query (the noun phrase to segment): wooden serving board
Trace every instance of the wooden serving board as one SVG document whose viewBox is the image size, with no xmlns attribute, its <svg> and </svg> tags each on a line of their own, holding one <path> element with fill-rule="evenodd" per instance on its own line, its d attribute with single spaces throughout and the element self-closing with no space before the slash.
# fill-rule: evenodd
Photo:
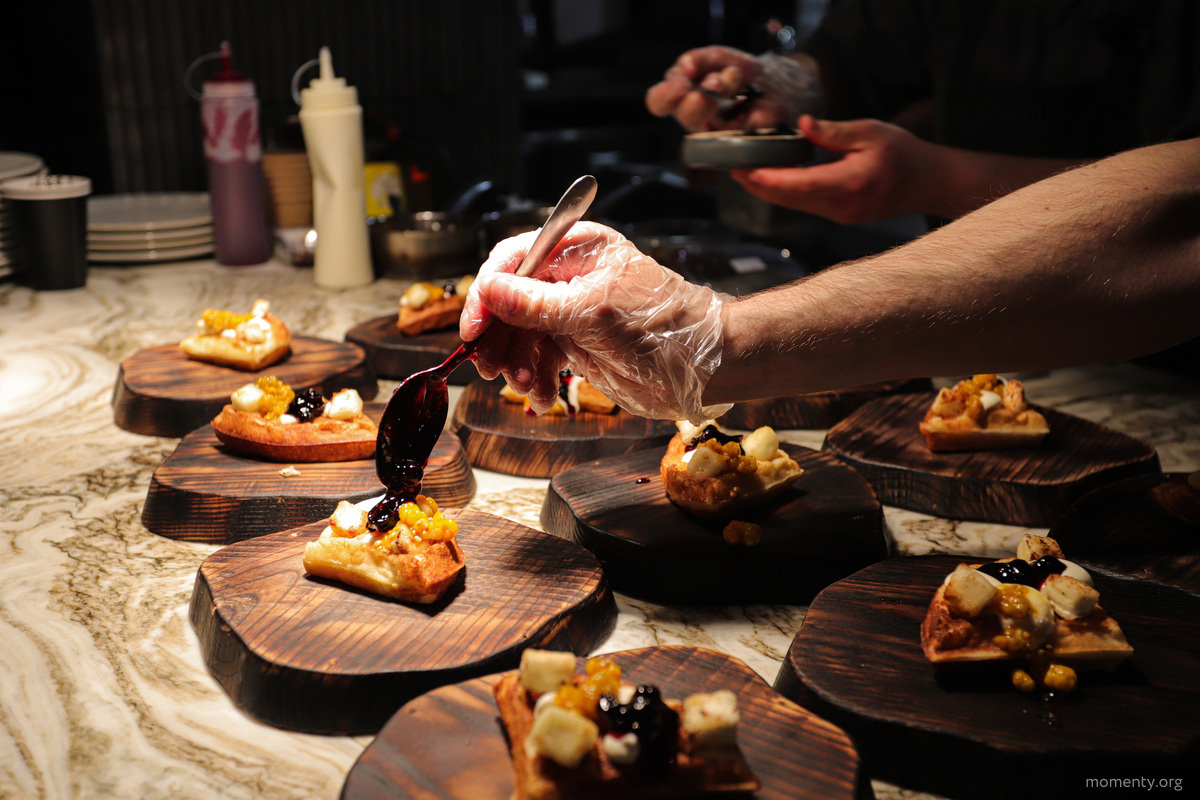
<svg viewBox="0 0 1200 800">
<path fill-rule="evenodd" d="M 1091 491 L 1074 503 L 1064 516 L 1050 530 L 1049 535 L 1058 540 L 1068 557 L 1080 559 L 1126 575 L 1160 582 L 1200 594 L 1200 525 L 1190 524 L 1167 511 L 1150 491 L 1157 486 L 1183 477 L 1184 473 L 1164 473 L 1128 478 Z"/>
<path fill-rule="evenodd" d="M 439 365 L 462 344 L 457 328 L 427 332 L 414 336 L 403 335 L 396 324 L 398 317 L 394 314 L 374 319 L 351 328 L 345 335 L 346 340 L 362 348 L 375 374 L 381 378 L 401 380 L 416 372 Z M 468 361 L 449 374 L 448 383 L 455 385 L 466 385 L 479 376 L 472 362 Z"/>
<path fill-rule="evenodd" d="M 208 423 L 228 403 L 231 392 L 263 375 L 274 375 L 298 391 L 316 387 L 327 396 L 340 389 L 355 388 L 365 401 L 374 398 L 378 390 L 376 379 L 367 362 L 363 350 L 356 345 L 306 337 L 293 337 L 290 353 L 286 358 L 257 372 L 247 372 L 193 360 L 186 357 L 176 344 L 164 345 L 138 351 L 122 361 L 112 395 L 115 422 L 120 428 L 136 433 L 159 436 L 180 437 Z"/>
<path fill-rule="evenodd" d="M 826 585 L 888 555 L 881 506 L 869 484 L 853 469 L 829 454 L 786 443 L 782 447 L 805 471 L 797 483 L 771 502 L 736 517 L 763 526 L 763 543 L 753 547 L 731 546 L 722 539 L 724 523 L 702 520 L 683 511 L 669 501 L 659 473 L 662 449 L 599 460 L 564 470 L 551 480 L 540 518 L 547 531 L 582 544 L 598 556 L 615 590 L 656 602 L 698 604 L 805 603 Z"/>
<path fill-rule="evenodd" d="M 378 477 L 374 458 L 354 461 L 294 464 L 301 475 L 286 477 L 279 474 L 285 463 L 262 461 L 230 452 L 218 439 L 210 426 L 205 426 L 185 436 L 171 455 L 154 472 L 142 514 L 142 524 L 151 531 L 168 538 L 224 544 L 279 531 L 327 518 L 341 500 L 357 502 L 382 494 L 384 489 Z M 436 444 L 424 474 L 423 491 L 440 505 L 450 508 L 465 506 L 474 495 L 477 483 L 458 439 L 445 430 Z M 364 411 L 378 423 L 386 405 L 374 402 L 366 405 Z"/>
<path fill-rule="evenodd" d="M 752 797 L 827 800 L 874 797 L 861 771 L 855 747 L 843 731 L 779 696 L 742 662 L 712 650 L 671 646 L 610 653 L 629 681 L 657 685 L 666 697 L 681 698 L 694 693 L 727 689 L 737 694 L 740 716 L 737 736 L 739 747 L 762 786 Z M 495 674 L 435 690 L 406 704 L 387 724 L 348 773 L 341 795 L 342 800 L 381 800 L 404 797 L 439 798 L 463 800 L 509 800 L 515 787 L 508 745 L 491 690 L 503 675 Z"/>
<path fill-rule="evenodd" d="M 739 402 L 718 421 L 724 426 L 744 430 L 753 430 L 764 425 L 779 429 L 822 429 L 831 427 L 867 402 L 881 396 L 909 393 L 925 393 L 931 390 L 932 384 L 928 378 L 903 381 L 893 381 L 850 389 L 820 392 L 794 396 L 744 402 Z"/>
<path fill-rule="evenodd" d="M 499 517 L 467 509 L 451 514 L 459 523 L 458 539 L 466 555 L 465 573 L 437 604 L 405 604 L 308 575 L 301 564 L 304 546 L 325 528 L 324 521 L 230 545 L 209 556 L 198 571 L 189 614 L 209 669 L 239 707 L 264 722 L 287 729 L 336 734 L 374 734 L 403 703 L 433 688 L 518 666 L 521 651 L 528 646 L 586 653 L 607 637 L 616 623 L 616 603 L 598 562 L 585 549 Z"/>
<path fill-rule="evenodd" d="M 465 387 L 452 415 L 451 428 L 462 440 L 470 463 L 476 467 L 512 475 L 541 478 L 551 477 L 565 468 L 594 459 L 665 446 L 676 433 L 674 422 L 641 418 L 619 409 L 613 414 L 578 413 L 574 416 L 538 416 L 525 413 L 522 406 L 505 401 L 499 394 L 503 382 L 479 380 Z"/>
<path fill-rule="evenodd" d="M 1050 433 L 1040 446 L 1020 449 L 955 453 L 930 452 L 918 428 L 935 395 L 912 394 L 881 398 L 871 401 L 828 431 L 823 447 L 844 459 L 867 477 L 883 503 L 946 518 L 970 520 L 1048 528 L 1062 516 L 1073 501 L 1094 488 L 1131 475 L 1158 472 L 1161 467 L 1154 447 L 1117 431 L 1052 409 L 1038 408 L 1048 421 Z"/>
<path fill-rule="evenodd" d="M 1021 694 L 1010 685 L 1010 668 L 989 665 L 951 677 L 937 677 L 920 648 L 919 627 L 938 584 L 960 563 L 979 563 L 979 559 L 931 555 L 877 563 L 827 588 L 812 602 L 774 685 L 780 692 L 851 733 L 870 777 L 952 797 L 1078 797 L 1087 778 L 1153 775 L 1157 778 L 1178 777 L 1200 753 L 1200 598 L 1169 587 L 1091 569 L 1104 608 L 1117 620 L 1135 651 L 1113 673 L 1082 671 L 1075 692 L 1053 697 Z"/>
</svg>

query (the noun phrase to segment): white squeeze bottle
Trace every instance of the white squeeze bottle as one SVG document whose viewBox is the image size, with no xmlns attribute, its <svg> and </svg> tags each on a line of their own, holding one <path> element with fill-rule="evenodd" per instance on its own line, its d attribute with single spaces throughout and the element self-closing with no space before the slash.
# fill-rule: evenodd
<svg viewBox="0 0 1200 800">
<path fill-rule="evenodd" d="M 299 116 L 313 179 L 314 226 L 317 236 L 314 258 L 314 282 L 321 286 L 338 288 L 365 285 L 373 280 L 365 204 L 362 110 L 355 87 L 347 85 L 345 79 L 334 76 L 329 47 L 322 47 L 319 52 L 319 76 L 300 92 L 301 99 Z"/>
</svg>

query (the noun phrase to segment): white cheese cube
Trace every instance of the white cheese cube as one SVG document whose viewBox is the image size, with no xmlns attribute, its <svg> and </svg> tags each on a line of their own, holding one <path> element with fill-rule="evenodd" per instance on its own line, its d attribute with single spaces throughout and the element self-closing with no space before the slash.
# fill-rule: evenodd
<svg viewBox="0 0 1200 800">
<path fill-rule="evenodd" d="M 1046 596 L 1055 612 L 1065 619 L 1078 619 L 1090 616 L 1098 601 L 1098 590 L 1072 577 L 1061 575 L 1050 575 L 1042 586 L 1042 593 Z"/>
<path fill-rule="evenodd" d="M 400 301 L 401 306 L 414 309 L 419 309 L 428 302 L 431 296 L 430 289 L 423 283 L 419 282 L 411 285 L 403 294 Z"/>
<path fill-rule="evenodd" d="M 742 444 L 743 453 L 750 457 L 761 460 L 771 460 L 779 448 L 779 441 L 776 433 L 770 426 L 763 426 L 744 437 Z"/>
<path fill-rule="evenodd" d="M 700 446 L 692 451 L 692 457 L 685 463 L 688 474 L 699 479 L 714 477 L 722 473 L 725 466 L 725 460 L 711 449 L 704 446 Z"/>
<path fill-rule="evenodd" d="M 522 654 L 518 676 L 520 684 L 529 691 L 537 693 L 555 691 L 561 686 L 572 682 L 575 670 L 575 656 L 569 652 L 551 651 L 532 649 L 526 649 Z"/>
<path fill-rule="evenodd" d="M 551 706 L 536 718 L 528 736 L 527 745 L 532 755 L 546 757 L 566 768 L 577 767 L 594 746 L 599 736 L 599 729 L 595 723 L 581 715 L 556 706 Z"/>
<path fill-rule="evenodd" d="M 325 407 L 324 415 L 333 419 L 344 420 L 352 419 L 362 412 L 363 402 L 360 395 L 353 389 L 345 389 L 335 393 Z"/>
<path fill-rule="evenodd" d="M 973 619 L 979 616 L 987 607 L 996 593 L 995 585 L 989 580 L 985 574 L 964 564 L 959 564 L 948 580 L 944 594 L 952 614 L 960 618 Z"/>
<path fill-rule="evenodd" d="M 683 713 L 681 722 L 683 729 L 693 737 L 694 746 L 698 748 L 715 747 L 730 747 L 736 743 L 736 730 L 740 717 L 737 705 L 737 697 L 732 691 L 720 690 L 716 692 L 695 694 L 686 698 L 683 703 Z"/>
<path fill-rule="evenodd" d="M 252 344 L 262 343 L 267 341 L 271 332 L 271 326 L 269 322 L 260 317 L 252 317 L 252 318 L 238 325 L 235 330 L 237 338 Z"/>
<path fill-rule="evenodd" d="M 1034 561 L 1045 556 L 1053 556 L 1061 559 L 1064 555 L 1059 545 L 1055 539 L 1031 534 L 1025 534 L 1018 546 L 1016 553 L 1017 558 L 1030 562 Z"/>
<path fill-rule="evenodd" d="M 264 394 L 254 383 L 244 384 L 231 395 L 231 402 L 235 410 L 248 413 L 257 413 L 259 409 L 259 403 Z"/>
<path fill-rule="evenodd" d="M 336 536 L 351 537 L 367 531 L 368 516 L 367 512 L 344 500 L 339 502 L 330 519 L 330 525 Z"/>
</svg>

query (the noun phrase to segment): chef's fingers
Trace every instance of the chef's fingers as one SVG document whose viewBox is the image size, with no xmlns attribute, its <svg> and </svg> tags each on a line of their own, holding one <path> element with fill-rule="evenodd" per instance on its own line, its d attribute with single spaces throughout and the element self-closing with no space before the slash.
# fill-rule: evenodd
<svg viewBox="0 0 1200 800">
<path fill-rule="evenodd" d="M 556 344 L 547 337 L 540 337 L 535 347 L 530 367 L 533 373 L 533 379 L 528 394 L 532 408 L 538 413 L 544 413 L 550 409 L 558 398 L 559 374 L 566 364 L 566 358 Z"/>
<path fill-rule="evenodd" d="M 877 121 L 868 119 L 841 121 L 818 120 L 807 114 L 800 116 L 799 129 L 814 146 L 835 153 L 843 153 L 862 148 L 864 143 L 874 138 L 878 128 Z"/>
</svg>

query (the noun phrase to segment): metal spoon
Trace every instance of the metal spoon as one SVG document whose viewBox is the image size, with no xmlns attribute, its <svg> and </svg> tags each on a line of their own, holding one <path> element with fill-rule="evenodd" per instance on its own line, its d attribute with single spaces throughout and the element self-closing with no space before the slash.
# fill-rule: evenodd
<svg viewBox="0 0 1200 800">
<path fill-rule="evenodd" d="M 376 448 L 377 473 L 386 490 L 384 497 L 369 511 L 368 524 L 372 530 L 388 531 L 395 526 L 400 506 L 413 499 L 420 490 L 425 466 L 445 424 L 448 410 L 447 377 L 473 354 L 477 343 L 462 343 L 441 365 L 412 374 L 400 384 L 389 401 L 380 424 Z M 544 261 L 574 223 L 581 219 L 596 195 L 597 183 L 593 176 L 585 175 L 576 180 L 567 190 L 556 205 L 515 273 L 526 278 Z"/>
</svg>

